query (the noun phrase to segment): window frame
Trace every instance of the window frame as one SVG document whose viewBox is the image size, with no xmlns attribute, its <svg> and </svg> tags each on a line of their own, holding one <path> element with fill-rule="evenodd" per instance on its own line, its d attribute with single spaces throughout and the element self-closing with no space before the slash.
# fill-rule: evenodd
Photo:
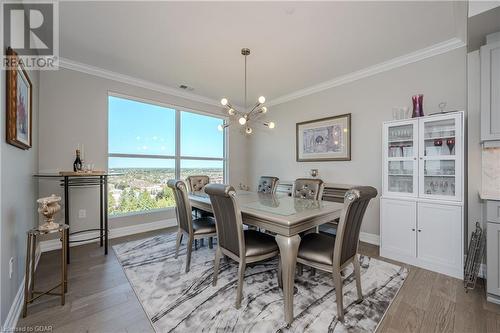
<svg viewBox="0 0 500 333">
<path fill-rule="evenodd" d="M 223 157 L 183 156 L 181 154 L 181 112 L 186 112 L 221 119 L 225 125 L 228 121 L 228 117 L 223 115 L 216 115 L 212 113 L 198 110 L 191 109 L 186 107 L 162 102 L 150 99 L 143 98 L 110 91 L 108 91 L 106 103 L 107 107 L 107 117 L 106 138 L 107 142 L 106 149 L 107 154 L 106 165 L 106 169 L 109 173 L 109 158 L 115 157 L 118 158 L 136 158 L 140 159 L 149 158 L 153 158 L 165 160 L 174 160 L 174 171 L 176 180 L 181 178 L 181 160 L 195 160 L 218 161 L 222 161 L 223 165 L 223 179 L 224 183 L 228 183 L 228 172 L 229 156 L 228 138 L 229 134 L 226 126 L 223 131 Z M 162 155 L 140 154 L 109 153 L 109 97 L 114 97 L 171 109 L 175 110 L 175 155 Z M 176 207 L 168 207 L 149 210 L 137 211 L 125 213 L 121 213 L 110 216 L 109 218 L 117 218 L 166 211 L 172 211 Z"/>
</svg>

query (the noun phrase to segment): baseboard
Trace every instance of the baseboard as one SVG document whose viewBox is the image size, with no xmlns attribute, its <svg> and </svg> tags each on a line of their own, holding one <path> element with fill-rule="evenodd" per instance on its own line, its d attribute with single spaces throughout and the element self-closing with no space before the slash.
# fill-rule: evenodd
<svg viewBox="0 0 500 333">
<path fill-rule="evenodd" d="M 118 228 L 109 229 L 109 238 L 112 239 L 145 232 L 176 226 L 177 222 L 176 218 L 169 219 L 146 223 L 142 223 Z M 48 240 L 40 242 L 41 251 L 44 252 L 60 249 L 61 243 L 59 239 Z M 86 233 L 78 234 L 71 237 L 71 240 L 82 240 L 87 238 L 91 238 L 99 236 L 98 230 Z M 74 243 L 70 243 L 71 247 L 100 241 L 97 239 L 87 241 L 82 241 Z"/>
<path fill-rule="evenodd" d="M 499 297 L 495 295 L 487 294 L 487 300 L 488 302 L 500 305 L 500 299 Z"/>
<path fill-rule="evenodd" d="M 19 287 L 10 309 L 5 321 L 1 328 L 1 332 L 15 332 L 16 326 L 22 311 L 23 306 L 24 302 L 24 289 L 26 276 L 24 276 Z M 35 253 L 35 269 L 38 265 L 38 263 L 41 256 L 41 247 L 37 246 Z"/>
<path fill-rule="evenodd" d="M 371 244 L 379 246 L 380 244 L 380 236 L 378 235 L 364 232 L 360 232 L 360 241 Z"/>
</svg>

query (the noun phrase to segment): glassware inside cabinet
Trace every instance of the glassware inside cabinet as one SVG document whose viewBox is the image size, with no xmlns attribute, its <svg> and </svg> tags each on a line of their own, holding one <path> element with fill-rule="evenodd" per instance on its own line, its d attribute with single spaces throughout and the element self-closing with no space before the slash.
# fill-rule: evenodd
<svg viewBox="0 0 500 333">
<path fill-rule="evenodd" d="M 404 175 L 413 176 L 413 161 L 389 161 L 388 166 L 388 174 L 391 175 L 399 176 Z"/>
<path fill-rule="evenodd" d="M 412 124 L 407 124 L 405 125 L 401 125 L 393 126 L 388 128 L 388 157 L 414 157 L 413 135 L 414 136 Z"/>
<path fill-rule="evenodd" d="M 406 193 L 413 193 L 413 175 L 389 175 L 388 184 L 388 188 L 389 192 Z"/>
<path fill-rule="evenodd" d="M 424 192 L 428 195 L 451 196 L 455 196 L 456 179 L 455 172 L 455 160 L 426 160 L 424 166 Z"/>
<path fill-rule="evenodd" d="M 414 165 L 413 161 L 388 161 L 388 186 L 390 192 L 407 193 L 413 193 L 413 179 Z"/>
<path fill-rule="evenodd" d="M 424 156 L 450 156 L 455 155 L 455 151 L 456 129 L 455 119 L 450 119 L 433 121 L 426 121 L 424 127 Z"/>
</svg>

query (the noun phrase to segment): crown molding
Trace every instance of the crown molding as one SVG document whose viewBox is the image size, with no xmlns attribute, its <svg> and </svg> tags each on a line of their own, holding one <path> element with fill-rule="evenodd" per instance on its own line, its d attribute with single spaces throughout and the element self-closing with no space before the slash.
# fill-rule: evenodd
<svg viewBox="0 0 500 333">
<path fill-rule="evenodd" d="M 178 89 L 148 81 L 98 67 L 82 63 L 61 57 L 59 60 L 59 67 L 80 72 L 99 77 L 112 80 L 123 83 L 174 96 L 214 106 L 220 107 L 220 102 L 216 100 L 203 96 L 187 92 L 181 91 Z"/>
<path fill-rule="evenodd" d="M 281 96 L 272 100 L 267 103 L 268 106 L 272 106 L 280 104 L 306 96 L 320 92 L 331 88 L 339 86 L 364 78 L 371 76 L 416 62 L 466 46 L 464 42 L 458 38 L 454 38 L 435 44 L 429 47 L 421 49 L 416 51 L 366 68 L 340 76 L 328 81 Z"/>
</svg>

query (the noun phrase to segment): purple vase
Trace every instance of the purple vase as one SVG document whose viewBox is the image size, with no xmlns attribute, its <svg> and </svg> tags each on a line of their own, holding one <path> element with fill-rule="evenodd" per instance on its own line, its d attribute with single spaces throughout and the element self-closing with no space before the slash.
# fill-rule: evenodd
<svg viewBox="0 0 500 333">
<path fill-rule="evenodd" d="M 424 116 L 423 107 L 423 94 L 420 94 L 412 96 L 413 108 L 412 118 L 420 117 Z"/>
</svg>

